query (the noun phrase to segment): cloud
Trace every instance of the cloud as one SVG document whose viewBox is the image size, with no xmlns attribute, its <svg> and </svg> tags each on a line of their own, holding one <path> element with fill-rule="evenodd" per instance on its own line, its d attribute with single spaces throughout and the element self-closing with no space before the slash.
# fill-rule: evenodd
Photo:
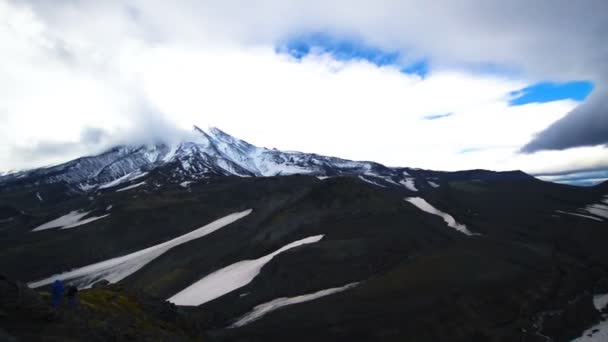
<svg viewBox="0 0 608 342">
<path fill-rule="evenodd" d="M 558 175 L 539 176 L 537 177 L 541 179 L 547 181 L 562 183 L 574 185 L 591 186 L 596 185 L 603 182 L 608 180 L 608 171 L 604 169 L 605 170 L 579 172 L 562 174 Z"/>
<path fill-rule="evenodd" d="M 572 135 L 570 146 L 591 144 L 565 124 L 546 134 L 541 131 L 573 116 L 581 130 L 600 119 L 603 100 L 599 93 L 607 79 L 606 50 L 601 42 L 606 33 L 605 1 L 588 0 L 584 6 L 571 1 L 537 2 L 532 6 L 525 0 L 498 2 L 460 1 L 331 1 L 310 0 L 305 2 L 265 0 L 250 6 L 236 1 L 132 1 L 127 5 L 121 1 L 0 1 L 0 38 L 4 48 L 0 60 L 0 147 L 0 169 L 30 167 L 91 153 L 115 143 L 141 143 L 165 139 L 179 139 L 192 124 L 215 125 L 257 144 L 382 162 L 388 164 L 443 169 L 482 168 L 504 169 L 518 168 L 533 172 L 560 171 L 597 164 L 606 154 L 606 148 L 585 148 L 579 157 L 569 150 L 518 155 L 519 149 L 535 137 Z M 338 57 L 334 50 L 322 49 L 296 58 L 276 51 L 286 39 L 322 31 L 338 40 L 353 36 L 365 49 L 350 51 L 371 53 L 371 57 L 400 55 L 398 65 Z M 591 80 L 596 89 L 583 105 L 567 100 L 510 107 L 508 94 L 542 80 Z M 47 154 L 40 152 L 34 161 L 7 151 L 48 144 Z M 401 66 L 423 60 L 427 69 L 424 76 L 402 73 Z M 555 149 L 555 142 L 547 140 L 534 150 Z M 439 120 L 422 120 L 439 113 L 453 113 Z M 87 127 L 104 131 L 96 139 L 95 132 L 82 133 Z M 85 147 L 81 150 L 66 148 L 70 143 Z"/>
<path fill-rule="evenodd" d="M 53 158 L 57 157 L 62 158 L 67 155 L 72 155 L 85 152 L 100 145 L 109 134 L 101 128 L 92 128 L 88 127 L 81 131 L 79 140 L 73 141 L 60 141 L 44 140 L 38 141 L 31 145 L 25 146 L 17 146 L 13 147 L 11 154 L 17 158 L 26 160 L 30 159 Z"/>
<path fill-rule="evenodd" d="M 528 143 L 521 148 L 522 152 L 529 153 L 541 150 L 561 150 L 579 146 L 591 146 L 604 144 L 608 144 L 608 92 L 599 90 L 593 93 L 588 100 L 576 108 L 565 117 L 553 123 L 547 128 L 539 133 Z"/>
<path fill-rule="evenodd" d="M 454 113 L 445 113 L 443 114 L 432 114 L 424 116 L 423 119 L 428 120 L 434 120 L 443 118 L 451 116 Z"/>
</svg>

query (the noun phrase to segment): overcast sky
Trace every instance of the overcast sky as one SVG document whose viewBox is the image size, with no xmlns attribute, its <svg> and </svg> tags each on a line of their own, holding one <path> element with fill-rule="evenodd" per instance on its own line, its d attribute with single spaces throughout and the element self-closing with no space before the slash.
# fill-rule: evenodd
<svg viewBox="0 0 608 342">
<path fill-rule="evenodd" d="M 0 171 L 37 167 L 99 152 L 115 144 L 180 140 L 192 126 L 214 126 L 259 146 L 324 154 L 359 160 L 372 160 L 391 166 L 405 166 L 445 170 L 480 168 L 500 170 L 519 169 L 535 174 L 555 175 L 584 172 L 596 179 L 608 178 L 608 92 L 608 2 L 604 0 L 489 1 L 457 0 L 434 1 L 278 0 L 254 1 L 170 1 L 0 0 Z"/>
</svg>

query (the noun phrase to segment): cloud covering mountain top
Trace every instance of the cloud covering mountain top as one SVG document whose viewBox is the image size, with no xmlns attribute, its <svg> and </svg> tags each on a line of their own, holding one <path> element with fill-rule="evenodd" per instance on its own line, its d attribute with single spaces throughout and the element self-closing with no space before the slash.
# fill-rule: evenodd
<svg viewBox="0 0 608 342">
<path fill-rule="evenodd" d="M 533 173 L 551 173 L 606 167 L 608 134 L 606 95 L 608 50 L 602 42 L 608 32 L 607 5 L 604 0 L 566 1 L 406 1 L 258 1 L 245 4 L 237 1 L 130 1 L 69 1 L 0 1 L 0 38 L 3 43 L 0 101 L 2 169 L 31 167 L 97 151 L 124 140 L 150 140 L 173 137 L 193 124 L 216 125 L 258 144 L 382 162 L 392 165 L 407 165 L 439 169 L 481 168 L 504 169 L 520 168 Z M 298 59 L 277 49 L 280 44 L 312 31 L 352 39 L 381 50 L 399 53 L 397 59 L 386 65 L 377 65 L 362 57 L 343 60 L 322 48 Z M 595 85 L 592 93 L 582 104 L 569 100 L 509 106 L 510 94 L 535 82 L 589 80 Z M 422 60 L 430 70 L 423 76 L 402 71 Z M 423 118 L 448 114 L 432 121 Z"/>
</svg>

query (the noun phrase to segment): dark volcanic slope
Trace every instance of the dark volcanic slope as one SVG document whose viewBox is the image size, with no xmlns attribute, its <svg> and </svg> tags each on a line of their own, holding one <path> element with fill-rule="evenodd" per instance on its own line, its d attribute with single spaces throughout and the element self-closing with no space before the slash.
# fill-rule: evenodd
<svg viewBox="0 0 608 342">
<path fill-rule="evenodd" d="M 468 341 L 476 335 L 482 341 L 498 335 L 508 340 L 526 328 L 532 335 L 535 317 L 546 310 L 566 310 L 568 302 L 594 290 L 606 275 L 608 256 L 604 247 L 608 237 L 606 222 L 557 212 L 570 212 L 602 200 L 604 193 L 593 188 L 578 188 L 541 182 L 533 179 L 482 180 L 459 177 L 423 194 L 426 200 L 482 235 L 467 236 L 447 226 L 440 217 L 423 212 L 402 198 L 419 195 L 406 190 L 377 187 L 352 176 L 321 180 L 305 176 L 258 178 L 219 177 L 184 186 L 160 183 L 160 176 L 151 175 L 146 184 L 128 191 L 103 191 L 87 196 L 74 196 L 50 206 L 34 208 L 4 199 L 3 206 L 10 219 L 1 223 L 0 268 L 11 277 L 31 282 L 56 273 L 136 251 L 174 238 L 230 213 L 252 208 L 250 215 L 207 236 L 173 248 L 121 282 L 165 299 L 214 271 L 239 261 L 258 258 L 297 240 L 323 234 L 323 240 L 284 252 L 268 263 L 250 284 L 202 305 L 213 338 L 230 339 L 247 336 L 256 340 L 306 340 L 315 339 L 400 340 L 407 337 L 420 341 Z M 258 305 L 279 298 L 303 295 L 356 282 L 356 288 L 304 303 L 284 307 L 238 329 L 223 329 Z M 30 232 L 36 226 L 76 209 L 87 209 L 94 216 L 109 213 L 108 217 L 71 229 Z M 577 335 L 593 321 L 583 320 L 554 333 L 554 337 Z"/>
<path fill-rule="evenodd" d="M 108 185 L 86 188 L 67 181 L 40 181 L 40 174 L 30 172 L 27 184 L 5 183 L 0 193 L 0 270 L 11 278 L 33 283 L 75 269 L 136 253 L 141 256 L 128 269 L 108 268 L 107 273 L 88 271 L 77 277 L 61 275 L 67 281 L 86 287 L 101 278 L 115 279 L 117 269 L 126 274 L 119 281 L 128 288 L 168 300 L 200 280 L 223 276 L 224 280 L 196 295 L 210 300 L 190 302 L 201 306 L 188 309 L 201 319 L 210 340 L 283 341 L 337 340 L 490 341 L 544 341 L 543 334 L 557 341 L 570 341 L 600 319 L 591 295 L 608 293 L 608 190 L 604 184 L 589 189 L 543 182 L 520 172 L 501 173 L 479 170 L 449 173 L 414 169 L 389 169 L 377 164 L 360 164 L 354 169 L 323 166 L 320 174 L 265 177 L 238 177 L 217 172 L 200 177 L 181 177 L 182 164 L 169 162 Z M 224 275 L 262 258 L 260 273 L 223 294 L 209 295 L 237 283 L 244 273 L 228 280 Z M 237 212 L 246 213 L 239 219 L 201 237 L 184 242 L 183 237 L 213 221 Z M 426 212 L 404 199 L 420 197 L 436 209 L 451 216 L 445 218 Z M 61 216 L 80 225 L 31 231 Z M 299 166 L 330 160 L 300 155 Z M 271 305 L 275 309 L 246 322 L 241 319 Z M 182 242 L 153 255 L 159 245 L 176 238 Z M 308 243 L 283 251 L 290 243 L 313 237 Z M 465 225 L 474 235 L 466 235 L 449 226 Z M 265 150 L 272 159 L 280 152 Z M 272 259 L 262 259 L 278 250 Z"/>
</svg>

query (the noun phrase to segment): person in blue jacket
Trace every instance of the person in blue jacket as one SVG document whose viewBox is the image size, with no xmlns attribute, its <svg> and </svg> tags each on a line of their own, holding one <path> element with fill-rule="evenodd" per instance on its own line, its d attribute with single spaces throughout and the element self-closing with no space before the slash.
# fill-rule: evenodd
<svg viewBox="0 0 608 342">
<path fill-rule="evenodd" d="M 53 283 L 51 291 L 51 295 L 53 303 L 53 308 L 58 309 L 61 305 L 65 290 L 64 286 L 61 280 L 57 279 Z"/>
</svg>

